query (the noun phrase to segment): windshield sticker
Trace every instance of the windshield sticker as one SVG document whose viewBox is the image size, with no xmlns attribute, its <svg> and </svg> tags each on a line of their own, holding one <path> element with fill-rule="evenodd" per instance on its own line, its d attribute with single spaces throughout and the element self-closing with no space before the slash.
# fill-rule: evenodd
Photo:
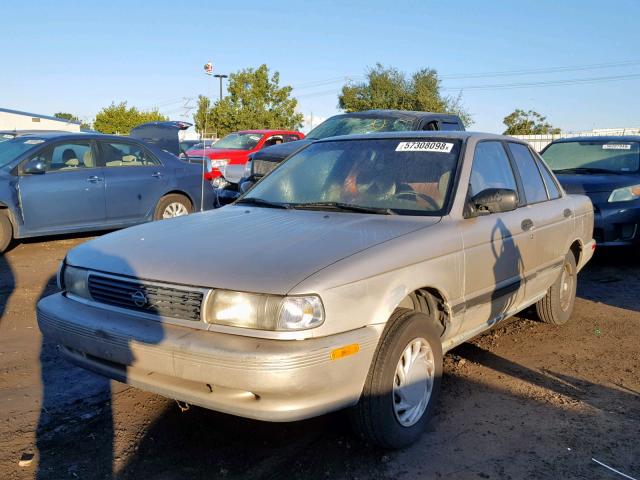
<svg viewBox="0 0 640 480">
<path fill-rule="evenodd" d="M 400 142 L 394 151 L 415 152 L 429 152 L 450 153 L 453 147 L 453 143 L 426 141 L 428 142 Z"/>
<path fill-rule="evenodd" d="M 260 140 L 261 137 L 256 135 L 251 135 L 248 137 L 252 140 L 256 141 Z"/>
<path fill-rule="evenodd" d="M 44 140 L 40 139 L 32 139 L 24 142 L 25 145 L 34 145 L 44 143 Z"/>
<path fill-rule="evenodd" d="M 602 149 L 613 150 L 630 150 L 631 148 L 631 144 L 603 144 Z"/>
</svg>

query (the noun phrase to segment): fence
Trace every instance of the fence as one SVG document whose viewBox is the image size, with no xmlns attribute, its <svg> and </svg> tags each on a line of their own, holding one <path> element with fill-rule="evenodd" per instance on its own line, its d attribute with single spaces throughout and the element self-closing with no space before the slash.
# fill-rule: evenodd
<svg viewBox="0 0 640 480">
<path fill-rule="evenodd" d="M 640 128 L 612 128 L 608 129 L 595 129 L 590 131 L 570 132 L 562 132 L 558 134 L 532 135 L 512 135 L 515 137 L 526 141 L 538 152 L 539 152 L 550 143 L 555 140 L 562 138 L 568 138 L 585 136 L 632 135 L 640 135 Z"/>
</svg>

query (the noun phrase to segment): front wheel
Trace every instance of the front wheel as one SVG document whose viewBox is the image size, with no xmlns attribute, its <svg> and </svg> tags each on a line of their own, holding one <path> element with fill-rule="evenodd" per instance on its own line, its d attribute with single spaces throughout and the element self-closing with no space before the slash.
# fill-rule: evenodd
<svg viewBox="0 0 640 480">
<path fill-rule="evenodd" d="M 544 297 L 536 303 L 536 312 L 540 320 L 546 323 L 557 325 L 565 324 L 570 318 L 575 302 L 577 283 L 577 274 L 576 259 L 571 251 L 565 257 L 559 277 L 549 289 Z"/>
<path fill-rule="evenodd" d="M 438 332 L 428 316 L 408 309 L 397 309 L 390 319 L 371 366 L 360 401 L 352 410 L 352 420 L 355 430 L 364 439 L 385 448 L 400 448 L 415 442 L 423 432 L 428 422 L 439 393 L 442 370 L 442 349 Z"/>
<path fill-rule="evenodd" d="M 4 211 L 0 210 L 0 253 L 4 252 L 9 246 L 13 238 L 13 228 L 11 222 L 9 218 Z"/>
<path fill-rule="evenodd" d="M 178 194 L 171 194 L 165 196 L 159 201 L 154 214 L 154 220 L 159 220 L 172 218 L 187 215 L 193 212 L 193 208 L 189 199 L 182 195 Z"/>
</svg>

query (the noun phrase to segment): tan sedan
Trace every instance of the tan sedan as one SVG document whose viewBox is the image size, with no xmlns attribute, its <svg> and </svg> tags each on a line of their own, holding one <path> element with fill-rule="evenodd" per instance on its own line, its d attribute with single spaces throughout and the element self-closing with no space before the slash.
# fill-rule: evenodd
<svg viewBox="0 0 640 480">
<path fill-rule="evenodd" d="M 218 210 L 131 228 L 90 241 L 70 251 L 59 273 L 61 292 L 44 299 L 38 305 L 38 322 L 43 333 L 60 344 L 65 355 L 76 364 L 143 389 L 222 412 L 269 421 L 291 421 L 310 417 L 348 407 L 361 436 L 385 447 L 402 447 L 414 441 L 425 427 L 438 397 L 443 353 L 534 303 L 542 321 L 558 325 L 569 320 L 575 298 L 577 274 L 593 255 L 593 209 L 588 197 L 566 195 L 540 157 L 521 141 L 503 136 L 464 132 L 401 132 L 363 136 L 339 137 L 315 142 L 286 160 L 234 204 Z"/>
</svg>

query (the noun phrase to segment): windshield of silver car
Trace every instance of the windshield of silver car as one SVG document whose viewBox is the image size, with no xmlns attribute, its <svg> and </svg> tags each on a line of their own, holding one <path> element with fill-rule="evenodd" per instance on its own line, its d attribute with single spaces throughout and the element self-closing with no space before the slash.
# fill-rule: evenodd
<svg viewBox="0 0 640 480">
<path fill-rule="evenodd" d="M 251 204 L 264 207 L 333 210 L 341 210 L 366 213 L 417 215 L 440 215 L 447 204 L 461 148 L 460 139 L 435 138 L 413 139 L 367 139 L 318 142 L 292 156 L 241 198 L 238 203 Z"/>
<path fill-rule="evenodd" d="M 581 141 L 561 142 L 552 144 L 543 152 L 543 158 L 554 172 L 569 173 L 573 171 L 589 173 L 620 173 L 637 172 L 640 168 L 640 151 L 638 142 L 630 141 L 606 141 Z"/>
<path fill-rule="evenodd" d="M 0 142 L 0 168 L 4 167 L 23 153 L 33 148 L 37 145 L 44 143 L 44 139 L 37 138 L 26 136 L 19 136 L 6 141 Z"/>
</svg>

